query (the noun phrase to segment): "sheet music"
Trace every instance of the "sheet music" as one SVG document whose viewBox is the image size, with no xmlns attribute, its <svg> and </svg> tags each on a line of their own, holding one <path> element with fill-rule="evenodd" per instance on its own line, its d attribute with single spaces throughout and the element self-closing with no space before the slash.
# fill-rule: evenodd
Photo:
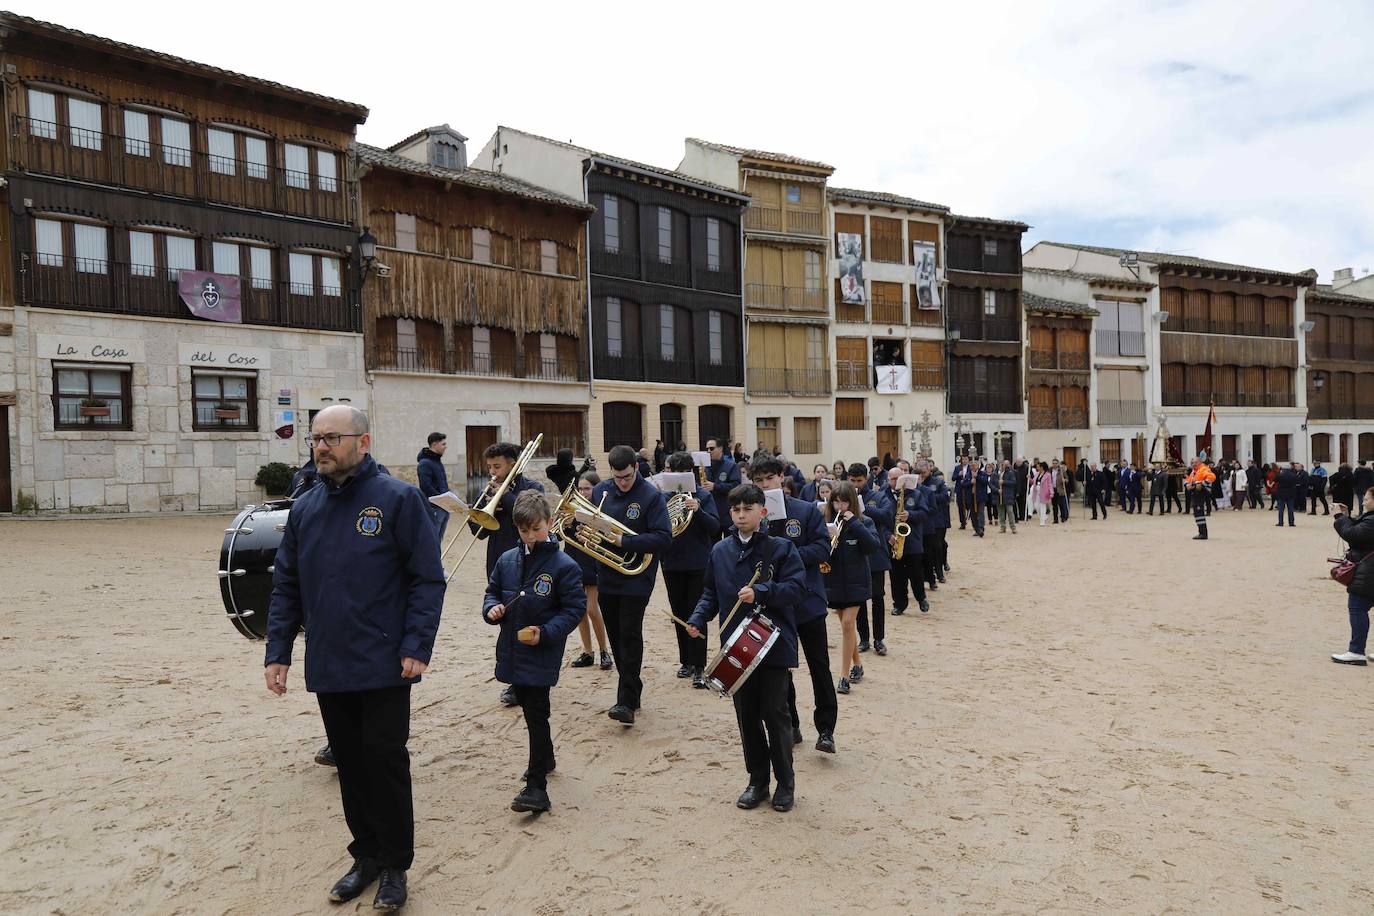
<svg viewBox="0 0 1374 916">
<path fill-rule="evenodd" d="M 782 489 L 764 491 L 767 517 L 772 520 L 778 520 L 786 517 L 785 495 Z"/>
<path fill-rule="evenodd" d="M 711 462 L 709 452 L 703 451 L 692 451 L 693 464 L 698 467 L 709 467 Z"/>
<path fill-rule="evenodd" d="M 664 472 L 651 478 L 662 492 L 670 494 L 677 493 L 694 493 L 697 485 L 696 475 L 690 472 Z"/>
<path fill-rule="evenodd" d="M 468 513 L 470 508 L 465 501 L 450 490 L 445 493 L 434 496 L 428 497 L 429 502 L 454 514 L 464 515 Z"/>
</svg>

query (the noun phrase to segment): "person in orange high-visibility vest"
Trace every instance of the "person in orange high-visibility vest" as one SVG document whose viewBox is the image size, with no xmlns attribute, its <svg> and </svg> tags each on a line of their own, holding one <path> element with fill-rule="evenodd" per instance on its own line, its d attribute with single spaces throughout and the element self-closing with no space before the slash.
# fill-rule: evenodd
<svg viewBox="0 0 1374 916">
<path fill-rule="evenodd" d="M 1193 458 L 1191 470 L 1185 479 L 1185 485 L 1191 493 L 1194 517 L 1198 532 L 1194 539 L 1199 540 L 1208 540 L 1206 516 L 1210 487 L 1217 478 L 1208 465 L 1199 458 Z"/>
</svg>

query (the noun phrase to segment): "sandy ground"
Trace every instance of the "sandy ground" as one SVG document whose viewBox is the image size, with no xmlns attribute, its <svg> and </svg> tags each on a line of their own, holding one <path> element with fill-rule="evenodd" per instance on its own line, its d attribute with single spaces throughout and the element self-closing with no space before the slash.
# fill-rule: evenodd
<svg viewBox="0 0 1374 916">
<path fill-rule="evenodd" d="M 732 801 L 746 783 L 730 703 L 677 680 L 672 624 L 650 610 L 644 713 L 630 731 L 603 716 L 613 697 L 611 673 L 567 669 L 552 702 L 559 771 L 550 779 L 555 811 L 537 819 L 508 811 L 527 752 L 522 719 L 498 704 L 491 660 L 493 631 L 477 618 L 478 575 L 450 589 L 433 672 L 414 693 L 412 750 L 418 843 L 409 913 L 517 913 L 833 911 L 844 906 L 880 911 L 1370 911 L 1374 882 L 1361 864 L 1369 846 L 1366 700 L 1374 670 L 1329 663 L 1348 637 L 1343 592 L 1324 577 L 1335 539 L 1327 520 L 1300 516 L 1299 529 L 1277 531 L 1268 512 L 1216 516 L 1210 543 L 1194 544 L 1191 518 L 1128 518 L 1113 510 L 1111 519 L 974 539 L 954 529 L 950 584 L 933 595 L 934 611 L 889 620 L 889 657 L 867 657 L 868 678 L 841 702 L 837 757 L 816 753 L 807 687 L 795 811 L 736 811 Z M 285 699 L 270 698 L 261 679 L 262 645 L 241 638 L 224 618 L 213 570 L 226 517 L 0 522 L 0 639 L 6 670 L 0 701 L 0 906 L 7 912 L 332 912 L 324 893 L 348 864 L 335 775 L 310 761 L 323 733 L 315 704 L 296 679 Z"/>
</svg>

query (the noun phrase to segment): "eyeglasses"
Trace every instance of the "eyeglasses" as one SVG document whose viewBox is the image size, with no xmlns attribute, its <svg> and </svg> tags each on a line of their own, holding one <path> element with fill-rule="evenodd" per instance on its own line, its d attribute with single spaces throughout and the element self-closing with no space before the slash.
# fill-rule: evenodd
<svg viewBox="0 0 1374 916">
<path fill-rule="evenodd" d="M 365 434 L 350 434 L 328 433 L 330 434 L 312 435 L 307 437 L 313 448 L 319 446 L 322 442 L 327 444 L 332 448 L 339 447 L 344 437 L 357 437 Z"/>
<path fill-rule="evenodd" d="M 636 475 L 637 471 L 636 469 L 630 469 L 627 474 L 613 473 L 613 476 L 616 480 L 625 481 L 633 480 Z"/>
</svg>

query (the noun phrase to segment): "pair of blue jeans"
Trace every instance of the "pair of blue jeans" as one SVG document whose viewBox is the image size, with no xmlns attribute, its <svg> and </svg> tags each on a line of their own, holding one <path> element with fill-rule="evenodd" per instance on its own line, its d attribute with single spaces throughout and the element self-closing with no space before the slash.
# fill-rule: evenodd
<svg viewBox="0 0 1374 916">
<path fill-rule="evenodd" d="M 1370 627 L 1369 611 L 1374 604 L 1374 600 L 1350 593 L 1348 597 L 1348 611 L 1351 629 L 1351 639 L 1349 645 L 1349 652 L 1362 655 L 1366 653 L 1367 639 Z"/>
<path fill-rule="evenodd" d="M 1278 521 L 1278 525 L 1282 527 L 1283 523 L 1285 509 L 1287 510 L 1288 524 L 1290 527 L 1294 526 L 1294 515 L 1293 500 L 1290 498 L 1280 498 L 1276 496 L 1275 500 L 1277 504 Z"/>
</svg>

